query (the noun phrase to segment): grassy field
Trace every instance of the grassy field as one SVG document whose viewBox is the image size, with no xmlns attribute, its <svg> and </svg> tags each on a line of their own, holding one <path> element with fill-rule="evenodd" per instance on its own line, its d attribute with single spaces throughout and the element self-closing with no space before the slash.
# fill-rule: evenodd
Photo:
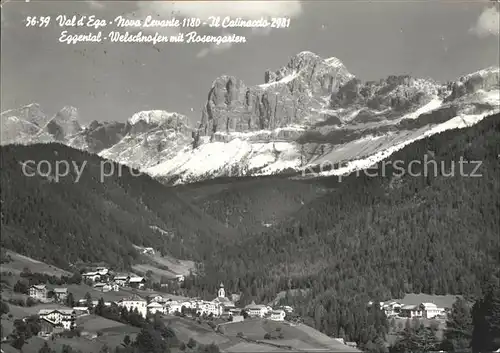
<svg viewBox="0 0 500 353">
<path fill-rule="evenodd" d="M 175 274 L 189 275 L 190 270 L 194 270 L 195 266 L 194 261 L 184 260 L 179 260 L 169 256 L 163 257 L 157 254 L 153 255 L 144 255 L 145 258 L 149 260 L 154 264 L 158 264 L 160 266 L 164 268 L 168 268 L 168 271 L 172 272 L 175 276 Z"/>
<path fill-rule="evenodd" d="M 99 316 L 93 315 L 86 315 L 78 318 L 76 323 L 78 327 L 81 327 L 83 331 L 91 332 L 95 332 L 112 329 L 118 328 L 122 328 L 125 324 L 104 318 Z"/>
<path fill-rule="evenodd" d="M 133 266 L 132 265 L 132 269 L 137 272 L 144 274 L 150 271 L 152 272 L 152 276 L 151 276 L 155 281 L 159 282 L 162 278 L 162 277 L 171 279 L 175 278 L 175 273 L 171 271 L 166 270 L 147 264 L 138 264 Z"/>
<path fill-rule="evenodd" d="M 13 274 L 17 274 L 22 273 L 23 269 L 27 268 L 33 272 L 44 273 L 49 275 L 60 276 L 69 276 L 73 275 L 69 272 L 56 267 L 33 259 L 16 253 L 9 250 L 5 251 L 9 257 L 13 260 L 9 262 L 0 265 L 0 270 L 3 272 L 12 272 Z"/>
<path fill-rule="evenodd" d="M 30 307 L 25 307 L 17 306 L 12 304 L 8 304 L 9 306 L 9 313 L 10 315 L 11 313 L 14 318 L 21 318 L 32 315 L 36 315 L 42 309 L 68 309 L 68 307 L 62 305 L 56 304 L 41 304 Z"/>
<path fill-rule="evenodd" d="M 39 349 L 44 345 L 44 341 L 48 343 L 49 347 L 56 350 L 56 352 L 61 352 L 63 345 L 67 345 L 71 346 L 75 350 L 79 350 L 83 353 L 98 353 L 104 344 L 101 342 L 87 339 L 82 337 L 68 338 L 58 338 L 54 340 L 46 340 L 42 338 L 38 337 L 33 337 L 23 346 L 22 353 L 38 353 Z"/>
<path fill-rule="evenodd" d="M 321 332 L 316 330 L 309 326 L 300 324 L 294 326 L 295 329 L 302 332 L 308 336 L 315 341 L 335 351 L 350 352 L 358 352 L 358 350 L 344 345 L 336 340 Z"/>
<path fill-rule="evenodd" d="M 310 327 L 305 325 L 298 325 L 292 326 L 283 322 L 277 322 L 269 320 L 255 319 L 250 319 L 242 322 L 230 323 L 222 326 L 223 334 L 229 337 L 235 337 L 241 332 L 247 338 L 251 340 L 285 347 L 288 346 L 294 349 L 299 350 L 331 351 L 348 352 L 348 351 L 357 352 L 357 350 L 348 347 Z M 283 335 L 283 339 L 264 340 L 264 336 L 267 332 L 276 337 L 280 332 Z"/>
<path fill-rule="evenodd" d="M 262 352 L 290 352 L 290 350 L 282 348 L 275 347 L 267 345 L 251 343 L 247 342 L 239 342 L 226 348 L 223 348 L 225 352 L 235 353 Z"/>
<path fill-rule="evenodd" d="M 229 338 L 217 333 L 206 324 L 198 324 L 197 322 L 190 319 L 177 317 L 172 317 L 168 316 L 170 317 L 165 317 L 165 324 L 169 326 L 173 329 L 177 336 L 181 341 L 188 342 L 190 338 L 192 338 L 199 343 L 204 344 L 209 344 L 214 343 L 218 345 L 230 341 Z"/>
</svg>

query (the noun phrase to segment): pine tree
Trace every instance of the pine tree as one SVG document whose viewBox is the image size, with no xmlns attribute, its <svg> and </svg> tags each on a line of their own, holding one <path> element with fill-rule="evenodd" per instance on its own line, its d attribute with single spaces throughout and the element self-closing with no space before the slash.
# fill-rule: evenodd
<svg viewBox="0 0 500 353">
<path fill-rule="evenodd" d="M 163 340 L 160 334 L 151 327 L 144 327 L 141 331 L 137 336 L 135 343 L 135 345 L 139 352 L 150 353 L 166 353 L 169 351 L 167 345 Z"/>
<path fill-rule="evenodd" d="M 473 332 L 472 333 L 472 347 L 474 352 L 494 351 L 500 347 L 500 288 L 497 286 L 492 286 L 486 290 L 484 295 L 474 305 L 472 311 Z"/>
<path fill-rule="evenodd" d="M 75 306 L 75 303 L 73 294 L 70 291 L 67 296 L 65 301 L 66 305 L 66 306 L 71 307 L 71 308 Z"/>
<path fill-rule="evenodd" d="M 461 298 L 457 298 L 454 304 L 446 322 L 446 329 L 444 334 L 443 349 L 450 350 L 457 352 L 465 352 L 470 350 L 471 344 L 473 326 L 472 323 L 472 314 L 469 305 L 465 299 Z"/>
<path fill-rule="evenodd" d="M 49 347 L 47 342 L 44 342 L 44 345 L 39 349 L 38 353 L 55 353 L 55 351 Z"/>
<path fill-rule="evenodd" d="M 89 309 L 90 310 L 92 309 L 93 305 L 92 301 L 92 297 L 90 293 L 88 291 L 85 295 L 84 300 L 85 298 L 86 304 L 86 305 Z"/>
<path fill-rule="evenodd" d="M 495 350 L 500 348 L 500 287 L 496 287 L 491 291 L 487 297 L 487 300 L 489 304 L 486 319 L 487 326 L 489 331 L 490 345 L 490 349 Z"/>
<path fill-rule="evenodd" d="M 105 307 L 105 303 L 103 298 L 101 297 L 98 302 L 98 303 L 95 308 L 95 314 L 99 316 L 102 316 L 104 313 Z"/>
</svg>

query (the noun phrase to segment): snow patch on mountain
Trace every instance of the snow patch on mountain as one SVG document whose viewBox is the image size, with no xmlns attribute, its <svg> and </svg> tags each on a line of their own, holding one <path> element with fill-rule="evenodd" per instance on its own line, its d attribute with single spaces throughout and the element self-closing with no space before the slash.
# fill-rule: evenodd
<svg viewBox="0 0 500 353">
<path fill-rule="evenodd" d="M 294 72 L 284 77 L 277 81 L 258 85 L 258 87 L 266 89 L 265 88 L 280 84 L 285 84 L 290 82 L 300 76 L 299 75 L 297 72 L 296 72 Z"/>
<path fill-rule="evenodd" d="M 330 170 L 313 172 L 310 165 L 303 169 L 305 176 L 323 177 L 328 176 L 344 176 L 357 171 L 368 169 L 410 144 L 417 141 L 442 132 L 453 129 L 461 129 L 466 128 L 478 123 L 487 116 L 498 113 L 500 113 L 500 108 L 486 114 L 466 115 L 460 115 L 446 122 L 433 127 L 427 127 L 418 131 L 408 132 L 399 136 L 395 139 L 391 141 L 386 141 L 383 148 L 379 151 L 372 154 L 368 157 L 350 161 L 346 163 L 338 162 L 332 164 L 328 158 L 323 158 L 315 162 L 314 166 L 322 165 Z M 329 157 L 333 160 L 337 160 L 338 156 L 334 156 L 333 152 Z"/>
<path fill-rule="evenodd" d="M 150 124 L 161 124 L 175 117 L 180 115 L 176 113 L 167 112 L 163 110 L 150 110 L 148 111 L 143 111 L 136 113 L 128 120 L 131 125 L 135 125 L 141 121 Z"/>
</svg>

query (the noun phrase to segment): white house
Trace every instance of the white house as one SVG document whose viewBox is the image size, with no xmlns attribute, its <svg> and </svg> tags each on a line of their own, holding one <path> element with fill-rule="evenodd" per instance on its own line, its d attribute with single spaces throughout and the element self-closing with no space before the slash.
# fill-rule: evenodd
<svg viewBox="0 0 500 353">
<path fill-rule="evenodd" d="M 268 312 L 267 306 L 263 305 L 250 304 L 245 307 L 246 312 L 247 312 L 250 317 L 264 317 Z"/>
<path fill-rule="evenodd" d="M 118 275 L 113 278 L 113 280 L 117 285 L 121 286 L 125 286 L 128 282 L 130 278 L 130 276 L 126 275 Z"/>
<path fill-rule="evenodd" d="M 138 313 L 145 318 L 147 315 L 147 301 L 135 294 L 131 296 L 132 297 L 120 299 L 117 303 L 117 305 L 121 307 L 125 307 L 129 312 L 133 311 L 137 308 Z"/>
<path fill-rule="evenodd" d="M 418 317 L 417 318 L 423 317 L 423 313 L 419 305 L 404 305 L 403 307 L 402 305 L 400 312 L 400 316 L 410 318 Z"/>
<path fill-rule="evenodd" d="M 182 309 L 182 307 L 185 307 L 187 309 L 196 309 L 198 304 L 196 303 L 198 302 L 190 301 L 184 301 L 180 303 Z"/>
<path fill-rule="evenodd" d="M 40 300 L 45 300 L 47 299 L 47 295 L 48 289 L 47 291 L 46 285 L 33 285 L 29 287 L 29 296 L 35 299 Z"/>
<path fill-rule="evenodd" d="M 170 301 L 165 304 L 165 313 L 172 314 L 173 314 L 176 312 L 181 312 L 181 308 L 182 306 L 176 301 Z"/>
<path fill-rule="evenodd" d="M 399 314 L 401 309 L 403 305 L 397 302 L 390 302 L 388 303 L 384 303 L 381 307 L 387 317 L 394 316 Z"/>
<path fill-rule="evenodd" d="M 106 267 L 97 267 L 95 273 L 96 271 L 99 275 L 104 276 L 108 275 L 109 271 Z"/>
<path fill-rule="evenodd" d="M 57 325 L 61 325 L 66 330 L 70 330 L 76 327 L 76 311 L 72 309 L 41 309 L 38 314 L 40 318 L 48 321 L 53 324 Z"/>
<path fill-rule="evenodd" d="M 161 304 L 157 302 L 152 302 L 147 305 L 147 312 L 150 314 L 161 313 L 161 314 L 165 313 L 165 310 L 164 305 Z"/>
<path fill-rule="evenodd" d="M 174 303 L 176 304 L 170 304 L 166 305 L 166 310 L 164 310 L 170 314 L 180 313 L 182 309 L 181 305 L 178 303 Z"/>
<path fill-rule="evenodd" d="M 77 317 L 87 315 L 91 314 L 90 313 L 89 309 L 86 307 L 76 306 L 78 307 L 73 307 L 73 309 L 75 312 Z"/>
<path fill-rule="evenodd" d="M 282 306 L 278 309 L 284 310 L 287 313 L 291 313 L 293 312 L 293 308 L 290 306 Z"/>
<path fill-rule="evenodd" d="M 94 271 L 95 272 L 90 272 L 84 273 L 82 274 L 82 278 L 85 280 L 90 280 L 94 282 L 98 281 L 101 279 L 101 275 L 98 272 Z"/>
<path fill-rule="evenodd" d="M 67 298 L 68 292 L 68 288 L 54 288 L 53 290 L 55 298 L 59 301 L 63 301 Z"/>
<path fill-rule="evenodd" d="M 151 304 L 151 302 L 162 303 L 166 302 L 166 301 L 162 296 L 158 295 L 148 296 L 148 300 Z"/>
<path fill-rule="evenodd" d="M 277 321 L 284 321 L 286 314 L 284 310 L 275 310 L 271 312 L 270 320 Z"/>
<path fill-rule="evenodd" d="M 444 308 L 439 308 L 433 303 L 421 303 L 420 306 L 421 311 L 423 312 L 423 316 L 428 319 L 430 319 L 440 315 L 442 315 L 446 312 Z"/>
<path fill-rule="evenodd" d="M 233 315 L 232 317 L 232 321 L 233 323 L 238 322 L 244 321 L 244 317 L 241 315 Z"/>
<path fill-rule="evenodd" d="M 131 277 L 128 282 L 128 284 L 129 286 L 141 289 L 144 288 L 146 280 L 142 277 Z"/>
<path fill-rule="evenodd" d="M 95 283 L 93 286 L 94 289 L 104 292 L 108 292 L 111 291 L 111 286 L 109 284 L 101 282 L 97 282 L 99 283 Z"/>
<path fill-rule="evenodd" d="M 176 278 L 178 282 L 184 282 L 185 280 L 185 279 L 184 275 L 176 275 L 175 278 Z"/>
<path fill-rule="evenodd" d="M 197 304 L 197 312 L 201 315 L 205 314 L 208 315 L 212 314 L 214 316 L 220 316 L 222 312 L 222 307 L 220 304 L 212 302 L 205 301 Z"/>
</svg>

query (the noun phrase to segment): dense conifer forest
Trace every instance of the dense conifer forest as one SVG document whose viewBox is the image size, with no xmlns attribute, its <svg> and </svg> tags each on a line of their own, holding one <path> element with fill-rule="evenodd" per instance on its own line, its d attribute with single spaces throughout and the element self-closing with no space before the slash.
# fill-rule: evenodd
<svg viewBox="0 0 500 353">
<path fill-rule="evenodd" d="M 288 302 L 298 307 L 301 315 L 310 317 L 315 327 L 334 336 L 342 335 L 358 342 L 378 341 L 384 333 L 383 325 L 365 309 L 369 300 L 385 300 L 399 297 L 408 292 L 438 294 L 462 294 L 478 297 L 487 282 L 498 282 L 500 265 L 500 158 L 500 115 L 495 115 L 468 129 L 448 131 L 413 144 L 392 156 L 389 160 L 409 162 L 419 160 L 422 164 L 413 168 L 414 175 L 420 170 L 420 176 L 401 175 L 399 171 L 386 165 L 385 174 L 381 163 L 378 167 L 378 177 L 352 175 L 341 182 L 336 177 L 324 179 L 321 184 L 331 190 L 298 210 L 269 230 L 250 237 L 242 237 L 237 243 L 223 247 L 210 263 L 205 264 L 205 278 L 196 279 L 196 289 L 206 280 L 207 293 L 213 292 L 217 283 L 223 280 L 230 291 L 243 292 L 243 301 L 268 301 L 279 291 L 301 288 L 311 289 L 307 297 L 288 297 Z M 431 168 L 426 176 L 422 168 L 425 160 L 435 160 L 438 166 L 436 176 Z M 477 163 L 463 163 L 463 174 L 458 164 L 461 157 L 468 162 L 481 161 L 479 169 L 480 177 L 472 176 Z M 453 176 L 443 176 L 441 168 L 448 175 L 454 162 L 456 171 Z M 225 217 L 226 211 L 222 208 L 218 217 L 212 210 L 212 215 L 219 219 Z M 248 204 L 247 198 L 242 196 L 241 204 Z M 239 205 L 233 195 L 229 195 L 235 205 Z"/>
<path fill-rule="evenodd" d="M 64 268 L 79 261 L 86 262 L 104 261 L 116 268 L 128 268 L 137 258 L 137 253 L 132 245 L 151 247 L 180 258 L 187 258 L 201 261 L 204 253 L 200 249 L 210 253 L 211 242 L 219 238 L 233 238 L 236 231 L 225 227 L 182 198 L 172 189 L 164 186 L 146 175 L 136 176 L 138 172 L 115 163 L 113 176 L 109 163 L 94 155 L 58 144 L 43 144 L 31 146 L 20 146 L 10 145 L 0 147 L 1 163 L 1 198 L 2 246 Z M 77 166 L 83 171 L 79 180 L 76 172 L 72 169 L 67 176 L 54 180 L 54 170 L 57 162 L 66 161 Z M 36 171 L 36 166 L 32 161 L 25 169 L 31 176 L 24 176 L 23 163 L 30 160 L 36 162 L 47 161 L 52 169 L 52 176 L 45 177 Z M 39 170 L 45 175 L 48 170 L 47 162 Z M 101 178 L 101 170 L 111 176 Z"/>
<path fill-rule="evenodd" d="M 127 168 L 122 168 L 122 174 L 99 180 L 100 158 L 62 145 L 8 146 L 1 148 L 2 246 L 65 268 L 77 261 L 105 261 L 113 266 L 126 267 L 138 260 L 132 244 L 154 247 L 175 257 L 192 259 L 200 263 L 199 273 L 186 279 L 185 287 L 190 294 L 210 297 L 222 280 L 230 293 L 242 292 L 242 305 L 253 301 L 271 301 L 280 290 L 309 289 L 305 295 L 284 297 L 308 323 L 330 335 L 372 346 L 380 346 L 387 331 L 387 320 L 380 310 L 367 310 L 366 302 L 400 297 L 405 293 L 460 294 L 479 299 L 488 283 L 498 282 L 500 263 L 500 115 L 494 115 L 467 129 L 448 131 L 412 144 L 392 156 L 369 176 L 363 173 L 339 179 L 335 177 L 310 180 L 296 180 L 280 177 L 232 180 L 228 179 L 172 188 L 167 187 L 146 176 L 133 177 Z M 69 160 L 87 164 L 79 182 L 75 184 L 73 175 L 56 182 L 45 177 L 23 177 L 20 163 L 27 160 Z M 410 161 L 421 161 L 420 165 L 413 164 L 412 172 L 420 176 L 403 175 L 394 167 L 395 161 L 402 161 L 407 172 Z M 434 161 L 437 166 L 436 175 L 431 162 L 427 176 L 423 169 L 424 161 Z M 152 229 L 152 225 L 171 232 L 173 236 L 167 236 Z M 477 171 L 475 163 L 464 163 L 460 173 L 460 159 L 471 162 L 482 161 Z M 454 175 L 442 175 L 450 172 L 454 164 Z"/>
</svg>

